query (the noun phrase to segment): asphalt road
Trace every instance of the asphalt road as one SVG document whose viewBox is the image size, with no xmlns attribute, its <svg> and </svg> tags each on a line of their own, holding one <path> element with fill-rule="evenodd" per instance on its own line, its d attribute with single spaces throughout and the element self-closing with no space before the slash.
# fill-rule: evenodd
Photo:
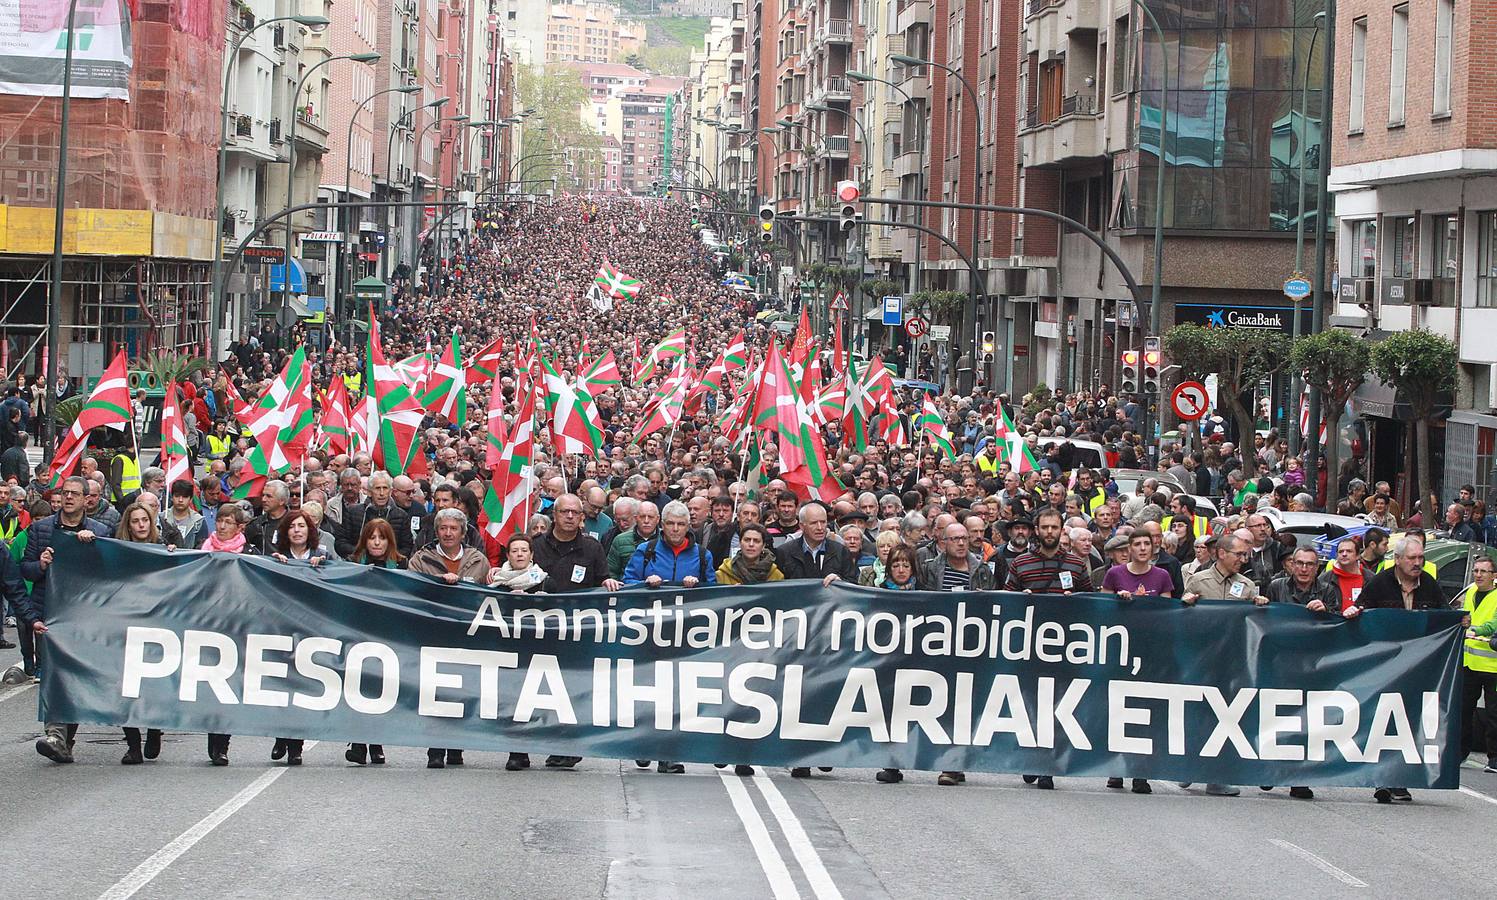
<svg viewBox="0 0 1497 900">
<path fill-rule="evenodd" d="M 343 761 L 343 745 L 310 745 L 301 769 L 270 762 L 268 739 L 235 739 L 229 769 L 209 767 L 202 735 L 168 735 L 160 760 L 129 769 L 118 765 L 124 744 L 118 730 L 88 726 L 79 732 L 76 765 L 57 766 L 34 753 L 36 689 L 0 685 L 0 897 L 224 897 L 825 898 L 1220 896 L 1484 896 L 1490 889 L 1490 849 L 1497 844 L 1497 776 L 1466 768 L 1462 792 L 1419 791 L 1413 804 L 1375 805 L 1366 790 L 1323 789 L 1312 803 L 1247 788 L 1238 799 L 1215 798 L 1157 783 L 1152 797 L 1111 791 L 1094 779 L 1059 779 L 1053 793 L 1024 786 L 1017 777 L 973 775 L 963 788 L 938 788 L 932 774 L 913 774 L 901 785 L 879 785 L 866 769 L 793 780 L 781 769 L 742 779 L 702 765 L 674 777 L 636 769 L 632 761 L 587 760 L 575 771 L 504 772 L 502 754 L 470 753 L 464 768 L 427 771 L 422 749 L 390 748 L 388 766 L 359 768 Z M 0 671 L 16 658 L 0 652 Z"/>
</svg>

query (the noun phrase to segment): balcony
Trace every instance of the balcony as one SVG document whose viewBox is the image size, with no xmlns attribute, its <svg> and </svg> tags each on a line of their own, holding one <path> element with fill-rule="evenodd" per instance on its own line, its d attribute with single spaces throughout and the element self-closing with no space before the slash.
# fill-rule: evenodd
<svg viewBox="0 0 1497 900">
<path fill-rule="evenodd" d="M 835 75 L 824 77 L 812 84 L 808 92 L 807 105 L 828 102 L 849 102 L 852 98 L 850 83 L 845 75 Z"/>
<path fill-rule="evenodd" d="M 254 126 L 252 117 L 246 114 L 235 114 L 231 113 L 232 119 L 232 134 L 237 138 L 252 138 L 254 133 Z"/>
<path fill-rule="evenodd" d="M 850 140 L 848 136 L 842 135 L 829 135 L 824 137 L 817 147 L 817 155 L 831 158 L 846 159 L 850 152 Z"/>
<path fill-rule="evenodd" d="M 1027 0 L 1025 8 L 1027 15 L 1023 31 L 1024 49 L 1026 53 L 1038 53 L 1044 58 L 1066 51 L 1068 47 L 1067 36 L 1078 31 L 1096 31 L 1106 26 L 1107 6 L 1095 0 Z"/>
<path fill-rule="evenodd" d="M 832 18 L 821 21 L 817 27 L 814 40 L 816 44 L 830 43 L 845 44 L 850 44 L 852 40 L 852 26 L 850 20 Z"/>
<path fill-rule="evenodd" d="M 280 119 L 273 119 L 269 124 L 269 139 L 272 144 L 279 144 L 283 143 L 282 127 Z"/>
<path fill-rule="evenodd" d="M 255 27 L 256 21 L 254 14 L 250 8 L 239 0 L 229 0 L 227 7 L 227 23 L 230 28 L 236 28 L 243 31 L 247 31 Z"/>
<path fill-rule="evenodd" d="M 1096 112 L 1094 96 L 1078 94 L 1064 98 L 1061 103 L 1060 115 L 1052 121 L 1042 121 L 1038 110 L 1032 110 L 1026 117 L 1024 129 L 1020 136 L 1024 165 L 1031 167 L 1056 166 L 1104 157 L 1107 151 L 1105 130 L 1101 118 Z"/>
</svg>

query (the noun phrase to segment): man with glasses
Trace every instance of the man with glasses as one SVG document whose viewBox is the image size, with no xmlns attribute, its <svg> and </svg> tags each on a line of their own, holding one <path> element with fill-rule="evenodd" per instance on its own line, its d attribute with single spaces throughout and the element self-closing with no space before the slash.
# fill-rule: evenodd
<svg viewBox="0 0 1497 900">
<path fill-rule="evenodd" d="M 1492 624 L 1497 621 L 1497 569 L 1491 559 L 1484 555 L 1477 558 L 1472 567 L 1474 582 L 1460 595 L 1466 616 L 1465 626 L 1471 630 L 1464 645 L 1462 759 L 1469 755 L 1474 746 L 1474 738 L 1479 731 L 1484 739 L 1484 748 L 1487 756 L 1485 769 L 1486 773 L 1497 773 L 1497 650 L 1492 646 L 1491 638 L 1479 635 L 1490 633 Z M 1478 700 L 1485 708 L 1478 714 Z"/>
<path fill-rule="evenodd" d="M 1339 612 L 1340 598 L 1339 590 L 1332 594 L 1318 577 L 1320 564 L 1317 552 L 1311 547 L 1298 547 L 1291 555 L 1287 565 L 1288 574 L 1274 579 L 1265 594 L 1271 602 L 1286 602 L 1307 607 L 1318 600 L 1325 608 L 1336 607 Z"/>
<path fill-rule="evenodd" d="M 69 476 L 58 491 L 62 505 L 56 514 L 37 520 L 30 528 L 28 541 L 20 567 L 21 578 L 32 583 L 31 595 L 19 604 L 19 629 L 22 639 L 23 663 L 29 663 L 28 673 L 36 677 L 39 653 L 34 637 L 46 634 L 44 602 L 48 572 L 54 560 L 54 546 L 64 539 L 64 533 L 85 541 L 110 533 L 104 524 L 85 515 L 85 499 L 89 490 L 89 482 L 80 476 Z M 73 742 L 77 727 L 75 723 L 47 722 L 44 734 L 35 744 L 38 753 L 58 763 L 72 763 Z"/>
<path fill-rule="evenodd" d="M 1229 534 L 1220 538 L 1214 564 L 1191 575 L 1185 582 L 1183 600 L 1188 605 L 1194 605 L 1199 599 L 1249 601 L 1257 605 L 1266 605 L 1270 600 L 1260 593 L 1255 582 L 1241 571 L 1250 555 L 1247 542 L 1235 535 Z M 1206 786 L 1207 793 L 1216 796 L 1237 796 L 1241 791 L 1235 786 L 1212 783 Z M 1189 783 L 1182 783 L 1181 787 L 1189 787 Z"/>
<path fill-rule="evenodd" d="M 582 532 L 583 506 L 581 499 L 574 494 L 564 493 L 557 497 L 552 509 L 551 530 L 541 534 L 532 541 L 533 562 L 546 572 L 547 577 L 540 590 L 548 593 L 566 593 L 602 587 L 609 591 L 619 591 L 622 582 L 609 576 L 608 560 L 601 544 L 594 538 Z M 581 757 L 550 755 L 545 763 L 548 768 L 571 768 L 581 761 Z"/>
</svg>

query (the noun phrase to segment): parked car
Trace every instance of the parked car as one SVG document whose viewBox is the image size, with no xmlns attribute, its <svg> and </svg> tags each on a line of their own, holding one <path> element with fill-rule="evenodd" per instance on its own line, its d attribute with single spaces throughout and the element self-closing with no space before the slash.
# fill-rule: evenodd
<svg viewBox="0 0 1497 900">
<path fill-rule="evenodd" d="M 1085 440 L 1073 440 L 1068 438 L 1051 436 L 1042 436 L 1037 439 L 1037 456 L 1042 456 L 1047 453 L 1050 447 L 1069 442 L 1075 450 L 1075 458 L 1079 466 L 1095 469 L 1108 468 L 1116 463 L 1116 455 L 1099 443 Z"/>
<path fill-rule="evenodd" d="M 1297 546 L 1308 546 L 1315 550 L 1317 541 L 1329 537 L 1335 537 L 1365 529 L 1366 522 L 1358 518 L 1311 512 L 1287 512 L 1269 508 L 1261 512 L 1268 519 L 1276 535 L 1288 533 L 1293 535 Z"/>
</svg>

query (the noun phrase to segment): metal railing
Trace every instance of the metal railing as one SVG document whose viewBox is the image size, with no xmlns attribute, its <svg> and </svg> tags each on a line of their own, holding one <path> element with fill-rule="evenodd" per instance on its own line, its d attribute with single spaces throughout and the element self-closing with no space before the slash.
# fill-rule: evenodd
<svg viewBox="0 0 1497 900">
<path fill-rule="evenodd" d="M 844 19 L 827 19 L 822 21 L 818 30 L 818 34 L 822 39 L 847 40 L 852 37 L 852 28 L 850 20 Z"/>
<path fill-rule="evenodd" d="M 250 115 L 244 114 L 234 114 L 234 133 L 236 137 L 249 137 L 253 136 L 253 121 Z"/>
<path fill-rule="evenodd" d="M 280 119 L 273 119 L 269 124 L 269 139 L 271 143 L 276 144 L 282 143 L 283 139 L 282 132 L 282 125 Z"/>
<path fill-rule="evenodd" d="M 1060 117 L 1075 115 L 1093 115 L 1096 111 L 1096 98 L 1091 95 L 1075 94 L 1062 99 Z"/>
</svg>

